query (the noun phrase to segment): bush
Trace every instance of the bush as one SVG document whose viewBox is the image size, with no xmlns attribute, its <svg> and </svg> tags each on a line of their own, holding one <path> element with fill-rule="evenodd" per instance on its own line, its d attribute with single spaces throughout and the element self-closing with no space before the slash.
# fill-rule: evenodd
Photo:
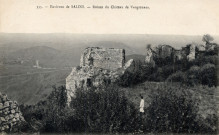
<svg viewBox="0 0 219 135">
<path fill-rule="evenodd" d="M 193 86 L 197 85 L 201 83 L 200 77 L 201 77 L 200 71 L 200 67 L 196 66 L 192 66 L 187 72 L 187 83 L 186 81 L 187 85 Z"/>
<path fill-rule="evenodd" d="M 200 70 L 201 74 L 201 81 L 203 85 L 213 86 L 217 86 L 217 75 L 216 68 L 214 64 L 206 64 L 201 67 L 201 72 Z"/>
<path fill-rule="evenodd" d="M 143 82 L 147 80 L 149 80 L 151 74 L 153 73 L 154 69 L 153 65 L 152 63 L 148 64 L 146 64 L 140 61 L 136 61 L 138 62 L 135 62 L 135 67 L 136 65 L 135 69 L 136 68 L 134 72 L 132 72 L 126 71 L 123 76 L 121 76 L 120 80 L 118 80 L 117 84 L 120 86 L 127 87 L 129 86 L 138 84 Z"/>
<path fill-rule="evenodd" d="M 137 110 L 136 110 L 134 105 L 127 99 L 124 93 L 118 89 L 119 88 L 114 86 L 110 86 L 104 90 L 99 90 L 92 88 L 92 89 L 88 91 L 82 90 L 77 90 L 76 93 L 76 97 L 72 102 L 72 106 L 74 106 L 76 117 L 83 121 L 84 126 L 83 130 L 87 132 L 106 132 L 104 133 L 110 132 L 114 133 L 119 132 L 128 132 L 128 133 L 132 132 L 136 129 L 137 123 Z"/>
<path fill-rule="evenodd" d="M 76 127 L 80 125 L 80 121 L 77 120 L 74 116 L 74 114 L 73 109 L 67 107 L 66 104 L 66 91 L 64 86 L 62 86 L 57 88 L 53 87 L 54 89 L 50 95 L 49 95 L 45 101 L 41 101 L 35 105 L 23 105 L 21 106 L 21 110 L 26 121 L 29 123 L 28 132 L 39 132 L 37 131 L 44 132 L 50 132 L 48 133 L 55 132 L 59 132 L 63 133 L 68 132 L 73 132 L 78 131 L 78 129 L 80 128 Z"/>
<path fill-rule="evenodd" d="M 208 91 L 212 91 L 212 92 L 216 90 L 216 88 L 210 89 L 212 88 L 202 87 L 203 86 L 193 88 L 178 86 L 165 85 L 158 88 L 158 92 L 152 96 L 152 100 L 149 107 L 146 110 L 147 117 L 146 117 L 144 125 L 145 131 L 156 132 L 163 132 L 186 133 L 216 133 L 217 129 L 217 122 L 218 121 L 217 114 L 217 110 L 215 98 L 210 97 L 204 92 Z"/>
<path fill-rule="evenodd" d="M 185 73 L 181 71 L 177 71 L 177 72 L 170 75 L 167 79 L 168 82 L 178 82 L 185 83 L 186 81 L 186 74 Z"/>
<path fill-rule="evenodd" d="M 214 64 L 206 64 L 201 67 L 195 65 L 193 66 L 188 70 L 186 72 L 178 71 L 177 72 L 170 75 L 166 80 L 168 82 L 181 82 L 179 83 L 184 84 L 190 86 L 195 86 L 200 84 L 207 85 L 210 87 L 215 86 L 217 86 L 217 75 L 216 68 Z"/>
</svg>

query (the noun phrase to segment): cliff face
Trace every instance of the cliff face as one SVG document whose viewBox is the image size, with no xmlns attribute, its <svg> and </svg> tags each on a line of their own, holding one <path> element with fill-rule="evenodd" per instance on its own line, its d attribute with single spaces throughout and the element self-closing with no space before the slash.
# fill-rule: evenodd
<svg viewBox="0 0 219 135">
<path fill-rule="evenodd" d="M 3 94 L 0 93 L 0 131 L 4 131 L 9 132 L 13 130 L 16 130 L 17 126 L 18 128 L 20 123 L 25 121 L 19 109 L 18 105 L 16 101 L 12 101 L 8 99 L 7 95 Z"/>
<path fill-rule="evenodd" d="M 133 72 L 135 68 L 135 64 L 132 58 L 131 60 L 130 60 L 126 63 L 124 63 L 125 59 L 125 51 L 122 49 L 116 49 L 96 48 L 87 48 L 81 56 L 81 60 L 80 67 L 76 67 L 72 68 L 72 72 L 70 74 L 66 79 L 67 99 L 69 105 L 70 103 L 72 98 L 74 98 L 76 89 L 82 89 L 89 90 L 89 88 L 94 87 L 98 88 L 105 87 L 110 84 L 116 82 L 125 72 L 126 71 Z"/>
</svg>

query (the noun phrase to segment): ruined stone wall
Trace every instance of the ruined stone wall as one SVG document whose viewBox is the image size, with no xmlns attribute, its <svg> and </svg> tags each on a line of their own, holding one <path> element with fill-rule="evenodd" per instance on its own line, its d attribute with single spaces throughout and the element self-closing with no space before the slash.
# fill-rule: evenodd
<svg viewBox="0 0 219 135">
<path fill-rule="evenodd" d="M 85 49 L 81 56 L 81 58 L 80 67 L 74 67 L 73 66 L 72 71 L 66 79 L 67 100 L 67 104 L 68 106 L 74 97 L 75 99 L 75 93 L 77 89 L 90 90 L 88 89 L 94 87 L 98 88 L 102 88 L 105 87 L 110 84 L 114 83 L 127 71 L 132 73 L 135 69 L 135 63 L 133 59 L 131 59 L 127 62 L 125 64 L 125 51 L 122 49 L 117 49 L 95 48 L 88 48 L 86 49 Z"/>
<path fill-rule="evenodd" d="M 0 132 L 4 131 L 9 132 L 12 130 L 16 130 L 15 128 L 19 127 L 19 125 L 20 123 L 25 121 L 19 109 L 18 105 L 16 101 L 12 101 L 8 99 L 7 95 L 3 94 L 0 93 Z"/>
<path fill-rule="evenodd" d="M 153 54 L 151 48 L 147 48 L 146 50 L 146 54 L 145 61 L 147 63 L 151 63 L 153 60 Z"/>
<path fill-rule="evenodd" d="M 174 49 L 174 48 L 168 45 L 159 45 L 156 49 L 155 51 L 157 56 L 157 57 L 161 58 L 172 57 L 172 56 Z"/>
<path fill-rule="evenodd" d="M 146 55 L 145 62 L 147 63 L 152 60 L 150 60 L 151 56 L 153 56 L 153 58 L 163 58 L 163 59 L 167 57 L 173 58 L 171 59 L 174 61 L 185 59 L 187 59 L 189 61 L 193 61 L 196 57 L 196 46 L 194 44 L 190 44 L 190 45 L 185 46 L 187 47 L 182 47 L 182 49 L 178 50 L 177 50 L 172 47 L 168 45 L 161 45 L 157 47 L 154 50 L 153 48 L 152 55 L 150 51 L 146 49 Z"/>
<path fill-rule="evenodd" d="M 177 60 L 181 60 L 183 58 L 182 53 L 182 51 L 180 50 L 175 50 L 174 53 L 174 60 L 176 61 Z"/>
<path fill-rule="evenodd" d="M 189 47 L 189 55 L 187 57 L 188 61 L 191 61 L 195 59 L 195 45 L 191 44 Z"/>
<path fill-rule="evenodd" d="M 91 47 L 87 48 L 86 48 L 84 52 L 81 56 L 80 66 L 92 66 L 105 69 L 114 70 L 123 67 L 125 62 L 125 50 L 123 49 L 104 48 Z"/>
</svg>

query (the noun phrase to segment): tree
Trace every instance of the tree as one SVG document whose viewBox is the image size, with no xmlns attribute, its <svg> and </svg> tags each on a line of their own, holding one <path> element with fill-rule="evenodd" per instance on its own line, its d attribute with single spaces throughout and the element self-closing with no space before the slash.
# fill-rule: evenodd
<svg viewBox="0 0 219 135">
<path fill-rule="evenodd" d="M 213 41 L 214 39 L 211 35 L 207 34 L 203 35 L 202 41 L 207 43 L 206 44 L 206 45 L 210 43 L 210 41 Z"/>
<path fill-rule="evenodd" d="M 215 39 L 211 36 L 212 35 L 206 34 L 204 35 L 203 36 L 202 41 L 205 42 L 205 47 L 207 51 L 212 45 L 213 44 L 209 43 Z"/>
</svg>

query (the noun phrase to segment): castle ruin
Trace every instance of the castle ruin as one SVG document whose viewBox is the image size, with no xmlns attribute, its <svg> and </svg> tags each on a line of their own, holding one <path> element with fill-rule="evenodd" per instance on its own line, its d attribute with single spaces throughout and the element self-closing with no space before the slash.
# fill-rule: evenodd
<svg viewBox="0 0 219 135">
<path fill-rule="evenodd" d="M 127 62 L 125 64 L 125 50 L 123 49 L 103 48 L 95 47 L 90 47 L 85 49 L 81 56 L 80 62 L 80 66 L 78 67 L 74 67 L 73 66 L 72 71 L 66 79 L 67 101 L 68 106 L 73 98 L 75 97 L 75 93 L 76 89 L 82 89 L 87 90 L 92 87 L 100 88 L 103 87 L 107 86 L 107 85 L 115 82 L 127 71 L 131 72 L 135 70 L 134 69 L 135 64 L 133 60 L 134 59 L 131 59 Z"/>
<path fill-rule="evenodd" d="M 81 67 L 86 66 L 90 66 L 97 67 L 105 69 L 114 70 L 123 67 L 125 62 L 125 51 L 126 50 L 122 49 L 106 48 L 92 47 L 88 47 L 90 48 L 86 48 L 81 56 L 80 65 Z"/>
</svg>

